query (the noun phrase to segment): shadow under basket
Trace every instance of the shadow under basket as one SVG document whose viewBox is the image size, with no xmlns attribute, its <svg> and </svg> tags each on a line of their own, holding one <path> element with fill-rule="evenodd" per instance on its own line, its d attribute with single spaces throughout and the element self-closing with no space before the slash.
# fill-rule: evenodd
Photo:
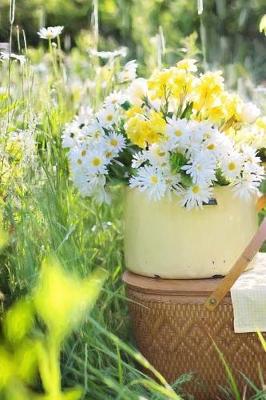
<svg viewBox="0 0 266 400">
<path fill-rule="evenodd" d="M 194 396 L 196 400 L 207 400 L 223 398 L 220 387 L 230 387 L 223 363 L 213 342 L 217 345 L 237 381 L 239 389 L 244 392 L 247 382 L 243 377 L 242 373 L 259 388 L 262 388 L 262 381 L 266 382 L 266 355 L 256 333 L 235 333 L 233 325 L 233 311 L 230 292 L 214 311 L 208 311 L 203 305 L 207 298 L 217 287 L 222 279 L 176 280 L 166 280 L 158 278 L 147 278 L 129 272 L 125 272 L 123 279 L 126 284 L 126 290 L 129 301 L 128 305 L 135 339 L 139 350 L 147 359 L 166 379 L 170 383 L 174 383 L 182 374 L 193 373 L 193 379 L 182 387 L 184 391 Z"/>
</svg>

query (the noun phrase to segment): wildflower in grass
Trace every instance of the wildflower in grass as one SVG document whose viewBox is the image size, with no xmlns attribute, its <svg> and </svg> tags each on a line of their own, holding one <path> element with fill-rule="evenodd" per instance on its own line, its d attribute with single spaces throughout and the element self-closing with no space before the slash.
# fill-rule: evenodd
<svg viewBox="0 0 266 400">
<path fill-rule="evenodd" d="M 125 65 L 123 69 L 118 75 L 118 81 L 122 83 L 124 82 L 133 81 L 136 77 L 137 64 L 136 60 L 131 60 L 133 61 L 130 61 Z"/>
<path fill-rule="evenodd" d="M 117 57 L 126 57 L 127 53 L 127 48 L 125 47 L 120 47 L 122 48 L 112 51 L 97 51 L 96 49 L 92 49 L 94 48 L 89 49 L 89 53 L 91 56 L 98 57 L 104 59 L 111 60 Z"/>
<path fill-rule="evenodd" d="M 10 53 L 10 54 L 6 52 L 0 52 L 0 59 L 1 61 L 10 60 L 8 59 L 12 60 L 19 61 L 20 64 L 23 65 L 26 63 L 26 57 L 23 55 L 18 55 L 14 53 Z"/>
<path fill-rule="evenodd" d="M 40 31 L 36 33 L 38 34 L 40 38 L 50 40 L 55 38 L 59 36 L 62 32 L 64 28 L 63 26 L 56 26 L 54 27 L 46 27 L 48 28 L 42 27 L 40 30 Z"/>
</svg>

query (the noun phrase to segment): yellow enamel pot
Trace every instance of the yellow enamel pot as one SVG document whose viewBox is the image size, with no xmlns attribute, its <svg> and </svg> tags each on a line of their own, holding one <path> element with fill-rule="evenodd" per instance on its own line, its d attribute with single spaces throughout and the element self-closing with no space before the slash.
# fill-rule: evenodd
<svg viewBox="0 0 266 400">
<path fill-rule="evenodd" d="M 125 211 L 125 260 L 127 269 L 137 274 L 152 277 L 156 276 L 171 279 L 208 278 L 217 275 L 226 275 L 255 233 L 258 227 L 258 222 L 256 206 L 256 201 L 246 202 L 233 196 L 231 189 L 227 187 L 217 187 L 213 192 L 218 205 L 207 205 L 200 209 L 187 210 L 178 204 L 177 198 L 166 198 L 156 202 L 150 201 L 146 194 L 136 189 L 126 188 Z"/>
</svg>

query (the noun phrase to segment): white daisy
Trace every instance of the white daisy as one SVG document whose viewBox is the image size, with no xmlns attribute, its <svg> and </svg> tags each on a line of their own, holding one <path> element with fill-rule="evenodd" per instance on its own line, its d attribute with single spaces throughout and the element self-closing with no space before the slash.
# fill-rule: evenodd
<svg viewBox="0 0 266 400">
<path fill-rule="evenodd" d="M 133 61 L 130 61 L 125 65 L 123 69 L 118 75 L 118 81 L 121 83 L 125 82 L 132 81 L 136 78 L 136 72 L 138 64 L 137 64 L 136 60 L 131 60 Z"/>
<path fill-rule="evenodd" d="M 91 107 L 87 106 L 81 106 L 78 115 L 77 114 L 74 120 L 81 126 L 89 124 L 92 121 L 93 117 L 93 111 Z"/>
<path fill-rule="evenodd" d="M 115 132 L 113 132 L 106 136 L 106 145 L 108 149 L 109 150 L 113 151 L 116 155 L 125 148 L 126 144 L 126 142 L 124 136 Z"/>
<path fill-rule="evenodd" d="M 107 173 L 106 163 L 107 165 L 108 161 L 103 150 L 101 148 L 101 151 L 94 150 L 89 152 L 87 156 L 86 157 L 86 167 L 89 175 L 98 174 L 96 173 L 103 174 Z"/>
<path fill-rule="evenodd" d="M 240 153 L 239 153 L 235 151 L 230 154 L 231 155 L 226 155 L 221 161 L 221 165 L 222 171 L 225 177 L 229 179 L 235 179 L 235 178 L 240 176 L 241 171 L 243 167 L 243 158 Z"/>
<path fill-rule="evenodd" d="M 116 57 L 126 57 L 127 53 L 127 48 L 125 47 L 120 47 L 122 48 L 112 51 L 98 51 L 94 49 L 89 49 L 89 51 L 90 55 L 104 59 L 109 59 L 111 60 Z"/>
<path fill-rule="evenodd" d="M 87 160 L 89 151 L 87 146 L 85 145 L 78 145 L 80 146 L 75 146 L 71 148 L 68 154 L 70 165 L 72 171 L 78 171 L 82 170 L 86 171 L 87 165 Z"/>
<path fill-rule="evenodd" d="M 84 137 L 85 136 L 80 128 L 79 122 L 75 121 L 73 121 L 65 125 L 62 136 L 62 146 L 65 148 L 71 148 L 79 144 L 83 141 Z"/>
<path fill-rule="evenodd" d="M 189 210 L 193 209 L 194 208 L 202 208 L 203 204 L 204 203 L 208 203 L 209 199 L 211 198 L 212 194 L 211 188 L 207 186 L 201 186 L 197 184 L 195 184 L 186 189 L 179 189 L 176 193 L 180 198 L 180 205 L 187 208 Z"/>
<path fill-rule="evenodd" d="M 166 182 L 164 177 L 161 171 L 151 166 L 144 166 L 139 168 L 136 176 L 130 178 L 130 187 L 137 188 L 141 191 L 146 191 L 150 199 L 156 201 L 161 199 L 165 195 L 167 188 Z"/>
<path fill-rule="evenodd" d="M 97 117 L 101 126 L 105 128 L 110 128 L 113 124 L 117 122 L 118 113 L 114 106 L 111 106 L 111 105 L 107 107 L 102 109 L 97 115 Z"/>
<path fill-rule="evenodd" d="M 173 150 L 177 148 L 186 149 L 189 143 L 190 139 L 190 134 L 189 125 L 188 121 L 184 119 L 168 118 L 167 117 L 166 135 L 167 139 L 166 144 L 168 146 L 169 150 Z"/>
<path fill-rule="evenodd" d="M 95 119 L 89 125 L 85 125 L 83 129 L 82 130 L 85 135 L 89 138 L 92 139 L 92 143 L 94 143 L 101 142 L 103 139 L 105 135 L 105 133 L 99 122 Z"/>
<path fill-rule="evenodd" d="M 257 175 L 245 173 L 243 176 L 236 178 L 232 184 L 232 189 L 235 195 L 236 196 L 243 200 L 248 201 L 255 197 L 259 195 L 259 189 L 262 179 L 260 176 L 255 176 Z"/>
<path fill-rule="evenodd" d="M 40 30 L 37 34 L 43 39 L 53 39 L 59 36 L 62 32 L 64 28 L 63 26 L 57 26 L 53 27 L 46 27 L 48 28 L 42 27 Z"/>
<path fill-rule="evenodd" d="M 121 91 L 115 91 L 106 97 L 106 98 L 104 102 L 104 106 L 108 108 L 110 106 L 114 107 L 115 106 L 119 106 L 123 104 L 126 100 L 126 98 L 125 94 Z"/>
<path fill-rule="evenodd" d="M 6 52 L 0 52 L 0 60 L 4 61 L 5 60 L 12 60 L 12 59 L 20 62 L 21 65 L 24 65 L 26 62 L 26 57 L 23 55 L 18 55 L 14 53 L 10 53 L 10 54 Z"/>
<path fill-rule="evenodd" d="M 169 161 L 169 153 L 164 147 L 162 144 L 152 144 L 146 152 L 147 159 L 149 160 L 150 164 L 156 166 L 160 167 L 167 164 Z"/>
<path fill-rule="evenodd" d="M 192 177 L 193 183 L 200 185 L 209 185 L 211 181 L 215 179 L 216 161 L 212 154 L 206 151 L 201 151 L 189 160 L 189 164 L 186 165 L 181 168 L 183 170 L 187 172 L 185 173 Z"/>
<path fill-rule="evenodd" d="M 140 151 L 136 153 L 134 153 L 132 161 L 132 167 L 137 169 L 138 168 L 142 166 L 148 160 L 147 156 L 147 152 L 145 151 Z"/>
</svg>

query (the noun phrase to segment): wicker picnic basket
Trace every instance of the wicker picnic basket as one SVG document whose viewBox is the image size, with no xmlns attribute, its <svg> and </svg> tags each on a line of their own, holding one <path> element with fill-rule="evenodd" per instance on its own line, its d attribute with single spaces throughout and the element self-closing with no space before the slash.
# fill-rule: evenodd
<svg viewBox="0 0 266 400">
<path fill-rule="evenodd" d="M 176 280 L 168 280 L 144 277 L 126 271 L 123 278 L 126 286 L 127 295 L 130 300 L 128 304 L 137 346 L 141 352 L 159 372 L 172 384 L 180 375 L 190 372 L 194 373 L 194 379 L 189 383 L 185 384 L 184 389 L 187 393 L 194 395 L 196 400 L 206 400 L 222 398 L 219 386 L 226 387 L 228 383 L 223 364 L 213 343 L 214 341 L 225 358 L 243 391 L 246 383 L 241 373 L 247 377 L 261 388 L 260 375 L 266 380 L 266 354 L 263 350 L 256 333 L 249 333 L 235 334 L 233 326 L 233 312 L 230 293 L 226 295 L 214 311 L 209 311 L 204 305 L 207 299 L 220 283 L 222 279 Z"/>
</svg>

